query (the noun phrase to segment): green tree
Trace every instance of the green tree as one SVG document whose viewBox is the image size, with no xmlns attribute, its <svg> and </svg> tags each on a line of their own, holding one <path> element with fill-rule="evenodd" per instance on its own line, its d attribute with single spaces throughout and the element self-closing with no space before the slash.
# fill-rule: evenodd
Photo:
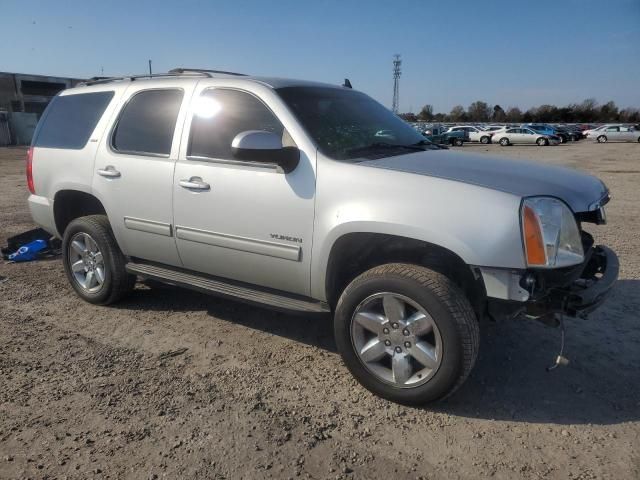
<svg viewBox="0 0 640 480">
<path fill-rule="evenodd" d="M 467 114 L 469 120 L 479 122 L 485 122 L 489 121 L 492 111 L 486 102 L 480 101 L 476 101 L 471 104 L 468 109 Z"/>
<path fill-rule="evenodd" d="M 415 122 L 419 119 L 417 117 L 414 113 L 408 112 L 410 113 L 403 113 L 399 114 L 398 113 L 399 117 L 408 122 Z"/>
<path fill-rule="evenodd" d="M 503 108 L 499 105 L 495 105 L 493 108 L 492 121 L 497 122 L 505 122 L 506 120 L 506 114 Z"/>
<path fill-rule="evenodd" d="M 433 108 L 433 106 L 429 104 L 425 104 L 420 111 L 417 116 L 420 121 L 432 121 L 434 117 Z"/>
<path fill-rule="evenodd" d="M 452 109 L 449 115 L 449 119 L 454 122 L 459 122 L 466 121 L 467 117 L 467 114 L 463 106 L 459 105 L 455 105 Z"/>
<path fill-rule="evenodd" d="M 509 107 L 506 113 L 506 122 L 513 123 L 518 123 L 522 121 L 522 117 L 523 115 L 521 110 L 517 107 Z"/>
<path fill-rule="evenodd" d="M 617 105 L 612 101 L 610 101 L 605 104 L 601 106 L 598 116 L 598 120 L 602 122 L 612 122 L 618 120 L 619 111 Z"/>
</svg>

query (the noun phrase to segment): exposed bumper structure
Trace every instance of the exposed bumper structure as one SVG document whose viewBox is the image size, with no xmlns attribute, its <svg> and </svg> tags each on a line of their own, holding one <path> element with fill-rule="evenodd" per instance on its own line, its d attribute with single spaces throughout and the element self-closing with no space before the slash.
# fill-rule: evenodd
<svg viewBox="0 0 640 480">
<path fill-rule="evenodd" d="M 619 261 L 617 255 L 608 246 L 592 246 L 586 250 L 585 261 L 581 264 L 571 268 L 543 271 L 505 271 L 503 277 L 492 276 L 489 269 L 481 269 L 489 300 L 489 313 L 494 317 L 514 317 L 523 313 L 529 318 L 552 322 L 556 314 L 562 314 L 573 317 L 580 316 L 584 317 L 599 307 L 607 298 L 618 277 L 619 271 Z M 529 287 L 529 292 L 523 294 Z"/>
<path fill-rule="evenodd" d="M 561 290 L 560 299 L 562 311 L 570 316 L 585 315 L 599 307 L 606 299 L 618 277 L 619 271 L 619 261 L 617 255 L 612 250 L 605 246 L 597 246 L 592 249 L 591 254 L 580 277 L 565 289 Z"/>
</svg>

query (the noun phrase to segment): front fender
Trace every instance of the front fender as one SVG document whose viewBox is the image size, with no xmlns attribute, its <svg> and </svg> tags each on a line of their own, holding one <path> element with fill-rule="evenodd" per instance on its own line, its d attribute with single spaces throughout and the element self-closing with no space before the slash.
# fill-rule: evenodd
<svg viewBox="0 0 640 480">
<path fill-rule="evenodd" d="M 314 298 L 326 300 L 325 281 L 332 249 L 337 240 L 348 233 L 376 233 L 408 238 L 437 245 L 453 252 L 469 265 L 488 266 L 499 268 L 524 268 L 524 260 L 519 219 L 520 197 L 511 194 L 461 182 L 427 176 L 332 161 L 319 161 L 317 202 L 311 270 L 311 293 Z"/>
</svg>

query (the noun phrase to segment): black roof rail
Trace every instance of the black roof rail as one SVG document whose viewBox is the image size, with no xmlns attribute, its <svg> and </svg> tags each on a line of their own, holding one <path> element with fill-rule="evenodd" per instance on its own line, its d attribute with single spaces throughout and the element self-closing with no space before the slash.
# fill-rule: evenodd
<svg viewBox="0 0 640 480">
<path fill-rule="evenodd" d="M 149 78 L 174 77 L 189 76 L 204 76 L 211 77 L 211 75 L 204 71 L 190 70 L 186 70 L 183 72 L 173 71 L 173 70 L 167 73 L 146 74 L 122 76 L 106 77 L 93 77 L 79 84 L 80 85 L 88 86 L 93 85 L 113 82 L 114 81 L 126 80 L 135 81 L 136 79 Z"/>
<path fill-rule="evenodd" d="M 247 74 L 240 73 L 227 71 L 217 70 L 204 69 L 194 68 L 185 68 L 179 67 L 181 68 L 175 68 L 170 70 L 169 73 L 183 74 L 193 72 L 212 74 L 218 74 L 238 76 L 247 76 Z"/>
</svg>

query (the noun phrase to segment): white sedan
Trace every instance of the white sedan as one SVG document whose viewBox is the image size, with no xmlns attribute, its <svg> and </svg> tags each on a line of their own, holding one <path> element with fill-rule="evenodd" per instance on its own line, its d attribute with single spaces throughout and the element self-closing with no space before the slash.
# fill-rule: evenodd
<svg viewBox="0 0 640 480">
<path fill-rule="evenodd" d="M 590 138 L 595 138 L 598 143 L 605 143 L 609 141 L 636 142 L 640 142 L 640 131 L 635 129 L 634 127 L 629 127 L 622 125 L 610 125 L 589 135 Z"/>
<path fill-rule="evenodd" d="M 450 132 L 457 131 L 461 131 L 466 132 L 470 142 L 479 142 L 483 144 L 487 144 L 491 142 L 492 132 L 489 132 L 475 126 L 467 126 L 463 125 L 461 126 L 457 126 L 451 127 L 446 131 Z"/>
<path fill-rule="evenodd" d="M 504 131 L 497 132 L 494 136 L 494 142 L 496 142 L 503 146 L 506 146 L 514 144 L 536 144 L 540 146 L 557 145 L 560 143 L 560 138 L 553 135 L 547 135 L 539 133 L 531 129 L 523 127 L 517 128 L 509 128 Z"/>
</svg>

